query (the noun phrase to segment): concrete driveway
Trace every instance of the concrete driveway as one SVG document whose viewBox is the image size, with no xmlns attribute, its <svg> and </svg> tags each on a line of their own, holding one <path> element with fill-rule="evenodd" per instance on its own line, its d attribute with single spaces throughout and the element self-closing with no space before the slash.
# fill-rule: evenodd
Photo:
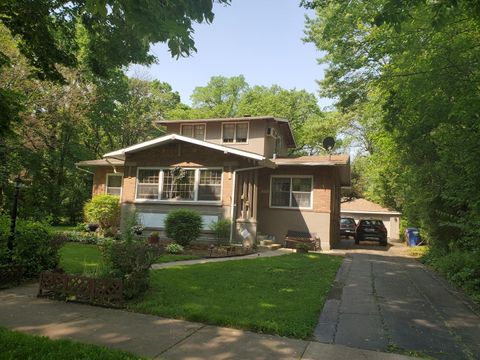
<svg viewBox="0 0 480 360">
<path fill-rule="evenodd" d="M 379 247 L 374 243 L 366 243 L 356 246 L 348 240 L 343 240 L 341 248 L 332 252 L 344 252 L 346 256 L 333 288 L 322 312 L 315 334 L 316 340 L 327 343 L 344 345 L 357 348 L 401 353 L 438 359 L 480 359 L 480 319 L 475 304 L 432 271 L 414 259 L 406 257 L 406 247 L 400 244 L 392 244 L 388 247 Z"/>
</svg>

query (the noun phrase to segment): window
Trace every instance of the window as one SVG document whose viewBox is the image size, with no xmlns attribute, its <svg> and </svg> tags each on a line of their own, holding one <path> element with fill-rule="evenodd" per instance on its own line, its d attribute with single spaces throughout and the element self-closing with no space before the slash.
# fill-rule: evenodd
<svg viewBox="0 0 480 360">
<path fill-rule="evenodd" d="M 137 190 L 136 199 L 142 200 L 143 199 L 170 201 L 207 201 L 214 202 L 221 201 L 222 179 L 222 169 L 199 169 L 177 168 L 170 168 L 166 169 L 138 169 Z"/>
<path fill-rule="evenodd" d="M 106 185 L 105 193 L 111 195 L 121 196 L 123 174 L 117 173 L 119 174 L 107 174 Z"/>
<path fill-rule="evenodd" d="M 137 196 L 136 194 L 137 199 L 158 199 L 159 183 L 159 174 L 158 170 L 142 169 L 138 171 L 137 188 Z"/>
<path fill-rule="evenodd" d="M 178 200 L 189 200 L 191 201 L 195 199 L 194 195 L 195 179 L 195 170 L 173 169 L 168 170 L 163 170 L 163 182 L 161 198 L 163 200 L 175 199 Z"/>
<path fill-rule="evenodd" d="M 200 176 L 198 188 L 198 200 L 215 201 L 219 201 L 221 198 L 221 186 L 222 174 L 221 170 L 200 170 Z"/>
<path fill-rule="evenodd" d="M 181 127 L 181 135 L 193 138 L 200 140 L 205 140 L 205 124 L 182 124 Z"/>
<path fill-rule="evenodd" d="M 312 186 L 312 177 L 308 176 L 304 177 L 293 177 L 273 176 L 271 179 L 271 194 L 270 207 L 281 207 L 304 208 L 311 208 Z"/>
<path fill-rule="evenodd" d="M 222 139 L 223 143 L 247 143 L 248 137 L 249 128 L 249 124 L 245 122 L 240 123 L 222 123 Z"/>
</svg>

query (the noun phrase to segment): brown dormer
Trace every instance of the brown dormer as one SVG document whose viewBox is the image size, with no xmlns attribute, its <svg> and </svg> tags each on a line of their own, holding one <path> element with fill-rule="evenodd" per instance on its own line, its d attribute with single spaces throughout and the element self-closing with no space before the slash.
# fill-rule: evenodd
<svg viewBox="0 0 480 360">
<path fill-rule="evenodd" d="M 166 120 L 158 121 L 155 123 L 166 127 L 166 134 L 177 134 L 205 141 L 255 153 L 270 158 L 277 156 L 286 156 L 289 149 L 296 147 L 294 136 L 289 124 L 288 120 L 268 116 L 254 117 L 246 116 L 247 117 L 183 120 Z"/>
</svg>

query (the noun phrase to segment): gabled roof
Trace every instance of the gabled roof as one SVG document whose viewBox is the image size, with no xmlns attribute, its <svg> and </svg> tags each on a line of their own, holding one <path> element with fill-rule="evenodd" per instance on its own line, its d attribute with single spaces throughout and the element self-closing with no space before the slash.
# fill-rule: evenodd
<svg viewBox="0 0 480 360">
<path fill-rule="evenodd" d="M 250 152 L 208 142 L 176 134 L 171 134 L 141 143 L 125 148 L 104 154 L 103 158 L 111 158 L 120 160 L 124 160 L 127 153 L 133 153 L 154 147 L 163 144 L 169 143 L 175 141 L 179 141 L 192 144 L 219 151 L 221 151 L 226 154 L 232 154 L 260 161 L 267 160 L 264 156 Z"/>
<path fill-rule="evenodd" d="M 394 214 L 398 215 L 401 214 L 400 212 L 384 207 L 376 203 L 367 200 L 362 198 L 355 199 L 345 202 L 341 203 L 341 212 L 354 213 L 368 213 L 389 214 Z"/>
</svg>

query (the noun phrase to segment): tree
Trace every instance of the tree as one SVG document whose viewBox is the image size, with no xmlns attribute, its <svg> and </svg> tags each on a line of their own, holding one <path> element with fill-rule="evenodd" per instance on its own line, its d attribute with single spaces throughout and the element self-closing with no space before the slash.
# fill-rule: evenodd
<svg viewBox="0 0 480 360">
<path fill-rule="evenodd" d="M 322 92 L 338 99 L 338 109 L 345 114 L 352 114 L 365 133 L 368 141 L 367 152 L 372 154 L 365 169 L 365 177 L 370 180 L 366 194 L 385 204 L 400 208 L 413 224 L 420 225 L 436 242 L 438 248 L 479 248 L 479 232 L 477 224 L 480 220 L 480 192 L 475 184 L 480 174 L 478 138 L 480 132 L 479 123 L 480 54 L 477 44 L 480 33 L 480 24 L 473 1 L 443 1 L 435 2 L 411 1 L 405 6 L 389 0 L 377 0 L 370 2 L 316 1 L 311 3 L 317 8 L 317 17 L 307 21 L 307 38 L 327 54 L 322 60 L 329 66 L 325 80 L 321 82 Z"/>
<path fill-rule="evenodd" d="M 193 38 L 193 22 L 210 22 L 214 19 L 213 6 L 214 0 L 145 1 L 133 0 L 76 0 L 72 1 L 22 0 L 3 0 L 0 4 L 0 21 L 19 42 L 18 48 L 30 65 L 33 74 L 43 79 L 66 82 L 60 68 L 82 68 L 95 76 L 108 77 L 110 69 L 118 69 L 131 63 L 150 64 L 157 60 L 149 52 L 151 44 L 166 42 L 173 57 L 188 56 L 196 50 Z M 2 136 L 8 131 L 10 122 L 16 121 L 20 105 L 16 94 L 6 89 L 0 89 L 0 107 L 1 113 L 0 132 Z M 12 61 L 8 52 L 0 51 L 0 72 Z M 228 4 L 230 0 L 215 0 L 219 3 Z"/>
</svg>

